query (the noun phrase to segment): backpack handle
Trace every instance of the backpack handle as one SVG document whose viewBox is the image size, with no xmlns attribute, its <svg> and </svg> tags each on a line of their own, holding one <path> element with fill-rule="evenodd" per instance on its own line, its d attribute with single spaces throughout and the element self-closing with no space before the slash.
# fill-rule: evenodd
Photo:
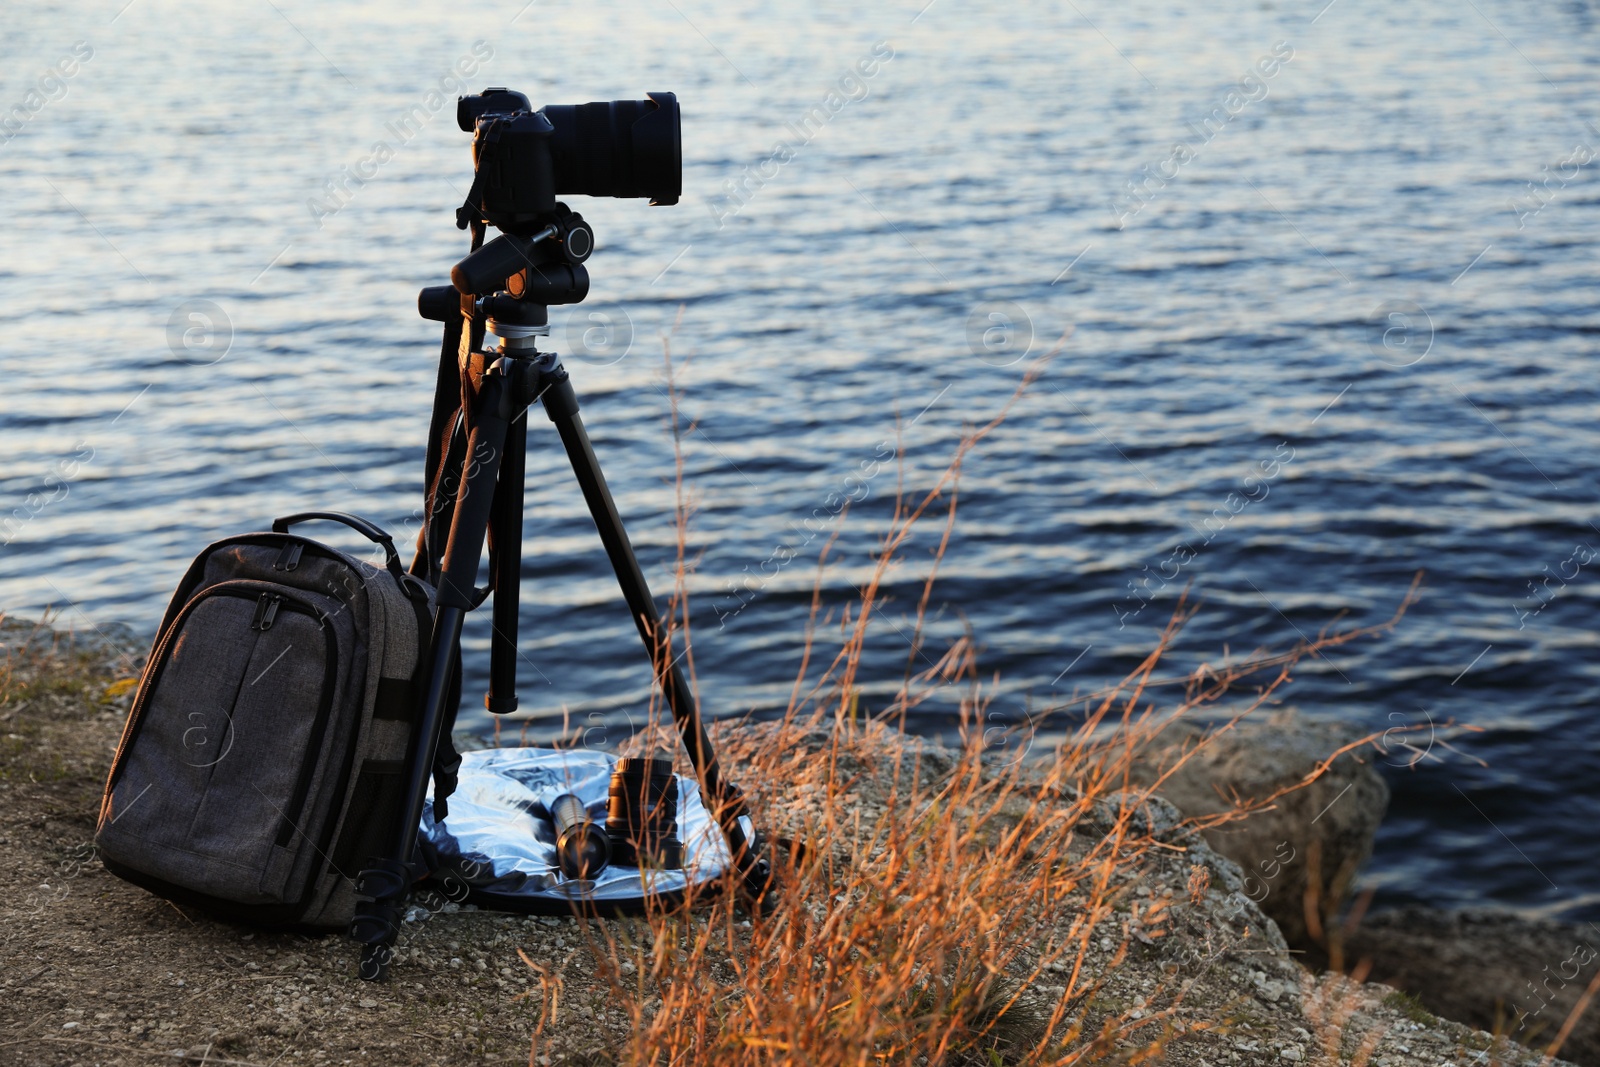
<svg viewBox="0 0 1600 1067">
<path fill-rule="evenodd" d="M 272 532 L 282 534 L 288 533 L 291 525 L 305 521 L 320 520 L 334 521 L 348 526 L 383 548 L 386 559 L 385 566 L 398 583 L 404 584 L 404 573 L 392 538 L 378 526 L 364 519 L 347 513 L 328 511 L 310 511 L 277 518 L 272 522 Z"/>
</svg>

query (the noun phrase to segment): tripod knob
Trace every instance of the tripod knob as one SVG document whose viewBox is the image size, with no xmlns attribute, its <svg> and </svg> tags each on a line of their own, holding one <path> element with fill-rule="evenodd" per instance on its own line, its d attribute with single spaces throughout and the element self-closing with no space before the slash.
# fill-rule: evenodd
<svg viewBox="0 0 1600 1067">
<path fill-rule="evenodd" d="M 578 213 L 573 213 L 561 223 L 562 232 L 558 238 L 563 256 L 574 265 L 583 263 L 593 252 L 595 245 L 593 228 Z"/>
</svg>

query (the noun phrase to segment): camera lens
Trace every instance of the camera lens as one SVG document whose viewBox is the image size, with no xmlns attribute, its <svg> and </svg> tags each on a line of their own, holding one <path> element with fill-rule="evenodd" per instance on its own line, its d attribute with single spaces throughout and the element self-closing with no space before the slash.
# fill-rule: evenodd
<svg viewBox="0 0 1600 1067">
<path fill-rule="evenodd" d="M 678 782 L 671 769 L 671 760 L 645 758 L 626 758 L 618 761 L 610 782 L 606 831 L 610 841 L 613 861 L 621 865 L 675 870 L 682 868 L 682 846 L 677 837 Z"/>
<path fill-rule="evenodd" d="M 567 879 L 578 880 L 592 879 L 610 863 L 611 851 L 608 836 L 590 820 L 587 810 L 581 799 L 571 794 L 563 794 L 548 805 L 557 831 L 557 845 L 558 865 Z"/>
<path fill-rule="evenodd" d="M 674 93 L 649 93 L 646 100 L 623 100 L 572 105 L 547 105 L 541 110 L 555 128 L 550 142 L 554 166 L 555 193 L 631 198 L 648 196 L 654 204 L 668 205 L 677 203 L 681 192 L 681 128 L 679 106 Z"/>
</svg>

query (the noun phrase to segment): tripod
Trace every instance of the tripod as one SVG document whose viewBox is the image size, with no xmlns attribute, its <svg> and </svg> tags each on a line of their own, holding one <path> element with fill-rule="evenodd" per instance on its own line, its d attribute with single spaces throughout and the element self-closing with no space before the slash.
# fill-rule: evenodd
<svg viewBox="0 0 1600 1067">
<path fill-rule="evenodd" d="M 527 421 L 533 402 L 539 401 L 560 438 L 706 799 L 727 841 L 743 894 L 758 910 L 771 906 L 772 872 L 761 836 L 741 821 L 748 813 L 740 791 L 725 779 L 697 709 L 588 437 L 570 379 L 555 354 L 536 350 L 537 337 L 548 334 L 548 305 L 579 302 L 587 295 L 588 277 L 581 263 L 594 244 L 587 224 L 560 204 L 543 224 L 484 243 L 484 224 L 472 220 L 472 252 L 451 272 L 455 285 L 425 288 L 418 299 L 422 317 L 445 323 L 427 462 L 426 516 L 411 571 L 436 587 L 426 695 L 415 726 L 398 833 L 387 855 L 371 860 L 356 879 L 361 901 L 349 935 L 363 945 L 360 976 L 373 981 L 386 977 L 404 901 L 413 881 L 412 859 L 431 778 L 436 819 L 443 820 L 460 761 L 450 740 L 460 689 L 460 641 L 464 618 L 493 593 L 493 628 L 487 709 L 497 716 L 517 709 L 515 693 Z M 490 550 L 490 588 L 474 587 L 486 539 Z M 482 351 L 485 328 L 502 339 L 497 351 Z"/>
</svg>

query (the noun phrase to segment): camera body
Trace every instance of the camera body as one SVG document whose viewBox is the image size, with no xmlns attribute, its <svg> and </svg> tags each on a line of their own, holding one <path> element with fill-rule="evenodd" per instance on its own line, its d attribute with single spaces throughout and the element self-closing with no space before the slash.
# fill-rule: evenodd
<svg viewBox="0 0 1600 1067">
<path fill-rule="evenodd" d="M 547 224 L 561 194 L 650 199 L 652 204 L 675 205 L 681 193 L 681 126 L 678 102 L 672 92 L 649 93 L 645 100 L 602 101 L 576 105 L 550 105 L 534 111 L 525 94 L 494 86 L 482 93 L 458 98 L 457 122 L 462 131 L 473 132 L 474 185 L 465 208 L 507 234 L 529 233 Z"/>
</svg>

